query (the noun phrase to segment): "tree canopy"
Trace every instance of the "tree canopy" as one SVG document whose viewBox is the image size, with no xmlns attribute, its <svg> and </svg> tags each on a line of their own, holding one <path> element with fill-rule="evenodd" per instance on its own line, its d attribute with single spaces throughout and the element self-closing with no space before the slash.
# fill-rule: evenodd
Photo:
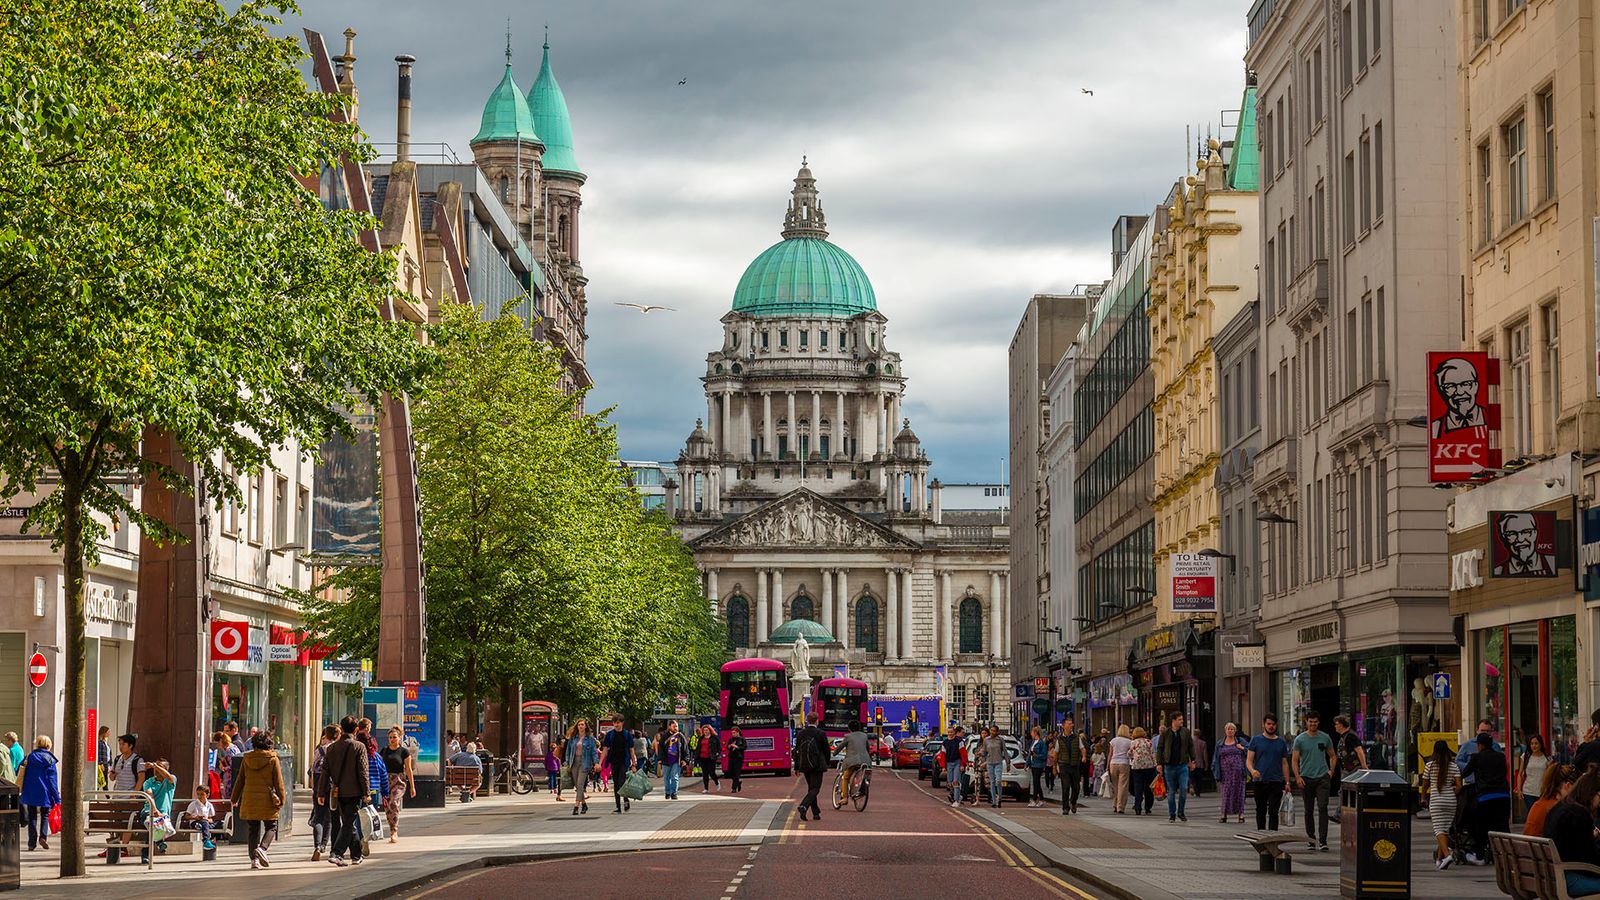
<svg viewBox="0 0 1600 900">
<path fill-rule="evenodd" d="M 431 332 L 437 360 L 431 375 L 413 395 L 427 595 L 428 668 L 431 676 L 448 680 L 452 696 L 473 710 L 488 688 L 520 683 L 528 694 L 586 710 L 601 704 L 646 716 L 661 696 L 686 692 L 704 701 L 715 689 L 722 634 L 701 593 L 692 558 L 663 518 L 647 514 L 617 461 L 616 434 L 604 415 L 579 414 L 579 397 L 564 395 L 557 385 L 562 372 L 560 354 L 509 315 L 484 323 L 471 307 L 453 306 Z M 321 598 L 316 590 L 300 595 L 311 635 L 356 657 L 376 652 L 377 577 L 372 569 L 345 569 L 322 585 L 345 588 L 339 597 Z"/>
</svg>

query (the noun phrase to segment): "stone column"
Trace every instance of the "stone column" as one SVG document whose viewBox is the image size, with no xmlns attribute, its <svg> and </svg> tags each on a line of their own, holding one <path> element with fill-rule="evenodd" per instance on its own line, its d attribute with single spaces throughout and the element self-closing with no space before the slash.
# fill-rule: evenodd
<svg viewBox="0 0 1600 900">
<path fill-rule="evenodd" d="M 772 617 L 771 628 L 775 629 L 785 621 L 784 603 L 786 598 L 783 583 L 783 569 L 773 569 L 773 600 L 771 610 Z"/>
<path fill-rule="evenodd" d="M 875 411 L 877 419 L 877 425 L 878 443 L 883 452 L 888 453 L 891 448 L 893 437 L 892 425 L 888 420 L 888 398 L 887 393 L 881 393 L 875 394 Z"/>
<path fill-rule="evenodd" d="M 722 393 L 722 407 L 720 425 L 722 436 L 721 452 L 727 456 L 733 456 L 735 448 L 732 409 L 733 395 L 731 389 L 725 389 Z"/>
<path fill-rule="evenodd" d="M 897 578 L 901 581 L 902 645 L 902 655 L 906 657 L 914 656 L 916 650 L 913 623 L 913 602 L 911 584 L 911 571 L 908 567 L 897 571 Z"/>
<path fill-rule="evenodd" d="M 711 610 L 715 615 L 719 610 L 719 601 L 718 570 L 714 568 L 708 568 L 706 571 L 707 587 L 707 597 Z"/>
<path fill-rule="evenodd" d="M 1004 573 L 1002 577 L 1002 604 L 1004 611 L 1003 624 L 1004 628 L 1003 645 L 1007 653 L 1012 645 L 1012 622 L 1011 603 L 1010 582 L 1009 573 Z"/>
<path fill-rule="evenodd" d="M 787 401 L 787 428 L 790 453 L 799 459 L 800 442 L 796 411 L 796 402 L 795 391 L 786 391 Z"/>
<path fill-rule="evenodd" d="M 942 662 L 949 662 L 953 659 L 954 643 L 953 639 L 955 622 L 953 613 L 952 574 L 950 570 L 944 570 L 939 573 L 940 591 L 937 608 L 937 616 L 942 623 L 939 629 L 939 653 Z"/>
<path fill-rule="evenodd" d="M 741 425 L 739 437 L 740 445 L 737 455 L 742 455 L 745 449 L 749 445 L 755 434 L 753 427 L 751 411 L 751 397 L 748 393 L 740 394 L 741 417 L 740 415 Z"/>
<path fill-rule="evenodd" d="M 892 392 L 889 399 L 890 407 L 889 419 L 891 432 L 894 434 L 898 433 L 897 429 L 901 428 L 901 399 L 898 392 Z"/>
<path fill-rule="evenodd" d="M 767 640 L 769 629 L 769 620 L 768 574 L 767 570 L 759 569 L 755 572 L 757 583 L 756 619 L 756 643 L 761 644 Z"/>
<path fill-rule="evenodd" d="M 811 431 L 810 450 L 820 454 L 821 450 L 821 420 L 822 416 L 821 401 L 821 392 L 814 390 L 811 394 Z"/>
<path fill-rule="evenodd" d="M 833 573 L 831 569 L 821 569 L 822 589 L 822 619 L 821 624 L 832 634 L 834 629 L 834 616 Z"/>
<path fill-rule="evenodd" d="M 839 626 L 839 631 L 835 636 L 839 639 L 842 649 L 849 649 L 852 638 L 850 626 L 850 598 L 847 569 L 838 569 L 837 573 L 838 579 L 838 601 L 840 605 L 838 620 Z"/>
<path fill-rule="evenodd" d="M 887 647 L 886 658 L 893 660 L 902 658 L 901 643 L 898 587 L 898 574 L 896 568 L 890 567 L 885 570 L 886 585 Z"/>
<path fill-rule="evenodd" d="M 843 453 L 848 454 L 848 446 L 845 433 L 845 394 L 842 390 L 836 393 L 836 413 L 833 424 L 832 433 L 832 453 L 836 454 Z"/>
<path fill-rule="evenodd" d="M 990 643 L 991 653 L 998 658 L 1003 656 L 1006 648 L 1002 646 L 1002 641 L 1005 631 L 1003 602 L 1001 596 L 1001 576 L 999 570 L 990 571 L 990 617 L 991 621 L 990 636 Z"/>
<path fill-rule="evenodd" d="M 763 444 L 762 451 L 764 455 L 770 455 L 776 452 L 775 424 L 773 418 L 771 393 L 763 390 L 762 394 L 763 406 Z"/>
<path fill-rule="evenodd" d="M 859 458 L 864 461 L 870 458 L 875 448 L 870 427 L 868 394 L 860 394 L 857 399 L 858 405 L 856 413 L 857 417 L 857 426 L 856 430 Z"/>
<path fill-rule="evenodd" d="M 712 444 L 712 453 L 714 459 L 720 451 L 719 443 L 720 431 L 717 425 L 717 409 L 716 394 L 708 388 L 707 395 L 707 415 L 705 423 L 707 436 Z"/>
</svg>

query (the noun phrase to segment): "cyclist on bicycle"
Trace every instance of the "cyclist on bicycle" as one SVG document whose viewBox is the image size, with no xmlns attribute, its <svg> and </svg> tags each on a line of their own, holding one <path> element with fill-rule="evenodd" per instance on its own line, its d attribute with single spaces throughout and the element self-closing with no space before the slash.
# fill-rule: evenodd
<svg viewBox="0 0 1600 900">
<path fill-rule="evenodd" d="M 851 781 L 857 771 L 871 764 L 870 748 L 868 736 L 863 730 L 863 724 L 858 720 L 852 720 L 849 725 L 849 732 L 843 740 L 844 754 L 840 764 L 842 769 L 841 781 L 847 795 Z"/>
</svg>

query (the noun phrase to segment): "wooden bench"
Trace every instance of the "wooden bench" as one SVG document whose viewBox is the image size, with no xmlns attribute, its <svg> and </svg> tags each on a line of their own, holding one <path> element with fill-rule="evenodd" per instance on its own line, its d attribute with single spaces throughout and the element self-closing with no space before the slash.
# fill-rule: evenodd
<svg viewBox="0 0 1600 900">
<path fill-rule="evenodd" d="M 1491 852 L 1494 858 L 1497 884 L 1502 891 L 1517 900 L 1571 900 L 1572 895 L 1568 894 L 1565 876 L 1570 872 L 1600 876 L 1600 867 L 1586 864 L 1561 862 L 1551 839 L 1503 832 L 1491 832 L 1489 836 Z"/>
<path fill-rule="evenodd" d="M 1288 875 L 1292 870 L 1292 857 L 1283 847 L 1287 844 L 1298 843 L 1306 841 L 1305 836 L 1283 831 L 1253 831 L 1234 835 L 1235 838 L 1249 843 L 1259 856 L 1259 871 Z"/>
<path fill-rule="evenodd" d="M 211 832 L 214 842 L 219 839 L 226 841 L 232 837 L 234 825 L 232 801 L 212 799 L 212 803 L 216 813 L 215 818 L 217 824 L 213 825 Z M 173 799 L 173 817 L 177 832 L 168 840 L 191 841 L 201 832 L 184 820 L 184 812 L 191 799 Z M 216 856 L 216 847 L 209 849 L 202 848 L 202 858 L 206 861 L 214 860 Z"/>
<path fill-rule="evenodd" d="M 101 834 L 107 836 L 104 846 L 108 865 L 118 864 L 123 853 L 150 849 L 152 842 L 148 818 L 141 826 L 134 826 L 135 819 L 154 801 L 146 791 L 88 791 L 89 802 L 88 815 L 85 830 L 86 835 Z M 152 853 L 146 863 L 153 869 L 154 858 Z M 124 834 L 131 835 L 125 844 L 122 839 Z"/>
<path fill-rule="evenodd" d="M 481 768 L 468 766 L 446 766 L 446 782 L 447 790 L 460 790 L 460 802 L 469 802 L 473 800 L 482 783 L 483 772 Z"/>
</svg>

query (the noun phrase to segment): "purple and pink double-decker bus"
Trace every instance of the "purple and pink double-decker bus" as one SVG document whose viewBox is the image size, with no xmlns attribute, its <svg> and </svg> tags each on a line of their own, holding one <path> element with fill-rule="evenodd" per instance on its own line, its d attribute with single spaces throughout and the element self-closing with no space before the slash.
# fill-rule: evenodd
<svg viewBox="0 0 1600 900">
<path fill-rule="evenodd" d="M 849 731 L 851 721 L 860 721 L 864 728 L 868 723 L 868 707 L 869 685 L 863 681 L 846 677 L 830 677 L 819 681 L 813 688 L 812 706 L 819 716 L 821 728 L 830 739 L 843 738 Z"/>
<path fill-rule="evenodd" d="M 781 661 L 759 658 L 744 658 L 728 662 L 721 667 L 720 712 L 724 742 L 730 727 L 739 726 L 748 745 L 743 764 L 745 772 L 773 772 L 787 776 L 791 771 L 791 736 L 788 713 L 789 695 L 786 667 Z"/>
</svg>

